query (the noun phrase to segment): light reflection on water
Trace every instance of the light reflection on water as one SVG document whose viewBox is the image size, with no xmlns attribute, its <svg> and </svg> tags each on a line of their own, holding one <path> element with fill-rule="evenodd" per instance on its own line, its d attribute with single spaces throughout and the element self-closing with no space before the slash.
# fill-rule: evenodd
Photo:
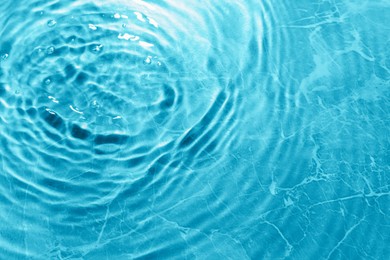
<svg viewBox="0 0 390 260">
<path fill-rule="evenodd" d="M 0 151 L 0 259 L 131 259 L 135 258 L 266 259 L 368 259 L 385 259 L 389 257 L 389 153 L 389 54 L 387 15 L 390 6 L 386 1 L 362 4 L 352 1 L 304 1 L 274 4 L 270 1 L 223 2 L 89 1 L 6 1 L 0 7 Z"/>
</svg>

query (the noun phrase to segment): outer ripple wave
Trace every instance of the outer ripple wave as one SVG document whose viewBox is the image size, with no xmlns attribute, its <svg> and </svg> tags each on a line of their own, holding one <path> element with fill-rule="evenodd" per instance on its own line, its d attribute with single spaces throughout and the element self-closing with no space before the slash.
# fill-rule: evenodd
<svg viewBox="0 0 390 260">
<path fill-rule="evenodd" d="M 0 259 L 349 259 L 386 259 L 390 257 L 389 182 L 390 67 L 389 28 L 385 21 L 390 5 L 383 1 L 361 5 L 351 1 L 305 1 L 275 4 L 270 1 L 219 2 L 175 1 L 127 1 L 21 0 L 16 2 L 5 0 L 0 9 Z"/>
</svg>

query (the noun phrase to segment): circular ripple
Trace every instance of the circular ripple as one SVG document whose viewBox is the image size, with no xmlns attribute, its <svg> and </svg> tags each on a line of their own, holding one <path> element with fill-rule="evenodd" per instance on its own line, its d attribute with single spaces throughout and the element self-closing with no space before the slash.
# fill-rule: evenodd
<svg viewBox="0 0 390 260">
<path fill-rule="evenodd" d="M 68 139 L 77 139 L 79 147 L 92 147 L 97 158 L 113 158 L 117 164 L 123 164 L 124 168 L 140 166 L 141 172 L 145 172 L 145 166 L 169 150 L 173 153 L 180 152 L 181 159 L 184 153 L 191 154 L 183 163 L 190 164 L 192 159 L 204 150 L 210 153 L 212 148 L 202 147 L 206 144 L 215 147 L 218 136 L 224 127 L 219 121 L 228 121 L 234 112 L 236 95 L 232 91 L 232 79 L 220 79 L 213 69 L 208 71 L 206 66 L 216 66 L 217 60 L 206 61 L 207 55 L 201 48 L 211 49 L 207 42 L 200 39 L 198 45 L 178 43 L 176 39 L 178 35 L 190 44 L 194 37 L 188 34 L 188 28 L 170 28 L 178 22 L 169 17 L 170 12 L 163 12 L 164 16 L 155 20 L 152 15 L 160 10 L 127 4 L 121 7 L 121 12 L 104 13 L 105 5 L 100 6 L 88 4 L 64 6 L 53 2 L 44 7 L 25 7 L 34 11 L 33 20 L 13 28 L 13 24 L 6 24 L 5 30 L 13 40 L 10 54 L 12 58 L 7 62 L 10 69 L 4 77 L 8 87 L 20 95 L 24 110 L 33 115 L 47 129 L 46 134 L 50 142 L 61 140 L 63 148 L 68 150 L 67 159 L 73 160 L 75 146 Z M 179 19 L 182 11 L 178 8 L 174 18 Z M 172 150 L 176 146 L 180 149 Z"/>
<path fill-rule="evenodd" d="M 235 135 L 239 110 L 238 86 L 241 80 L 237 65 L 231 60 L 223 56 L 224 44 L 218 43 L 219 38 L 215 38 L 216 44 L 211 45 L 207 38 L 218 33 L 188 22 L 188 14 L 203 24 L 214 21 L 199 17 L 184 6 L 164 6 L 122 3 L 119 8 L 104 5 L 50 2 L 44 5 L 35 3 L 21 7 L 10 13 L 9 17 L 17 17 L 26 12 L 32 13 L 25 21 L 6 19 L 3 27 L 1 91 L 2 105 L 4 164 L 7 169 L 7 178 L 15 183 L 15 194 L 25 191 L 26 202 L 37 208 L 40 213 L 51 217 L 45 219 L 52 230 L 60 230 L 83 222 L 83 226 L 75 227 L 80 231 L 84 228 L 93 228 L 90 232 L 95 233 L 95 226 L 121 216 L 120 201 L 135 192 L 139 194 L 154 183 L 150 176 L 166 173 L 166 168 L 177 174 L 179 169 L 195 170 L 210 167 L 221 160 L 228 150 Z M 23 210 L 14 214 L 25 223 L 35 223 L 32 230 L 40 230 L 39 215 Z M 92 243 L 102 239 L 102 234 L 85 238 L 83 245 L 74 255 L 84 254 Z M 79 246 L 68 240 L 58 242 L 66 248 Z M 8 203 L 16 203 L 16 198 L 10 193 L 6 193 Z M 133 218 L 146 212 L 140 209 Z M 90 215 L 90 219 L 85 219 L 85 214 Z"/>
<path fill-rule="evenodd" d="M 353 22 L 362 10 L 352 4 L 337 4 L 333 2 L 273 4 L 269 1 L 238 3 L 185 3 L 133 1 L 108 2 L 104 1 L 32 1 L 16 4 L 7 1 L 0 9 L 7 16 L 0 19 L 0 85 L 1 175 L 0 209 L 10 213 L 0 215 L 4 227 L 22 223 L 14 228 L 2 228 L 1 246 L 13 257 L 98 259 L 105 255 L 129 258 L 167 258 L 180 257 L 208 259 L 229 258 L 272 258 L 337 257 L 365 255 L 381 258 L 382 247 L 353 234 L 364 233 L 369 238 L 384 235 L 378 228 L 386 219 L 385 199 L 389 196 L 386 173 L 387 139 L 368 123 L 375 120 L 377 128 L 386 131 L 386 122 L 380 121 L 379 111 L 388 112 L 388 58 L 376 39 L 388 31 L 386 25 L 371 33 L 372 29 L 355 27 Z M 381 145 L 372 141 L 362 142 L 366 132 Z M 375 22 L 368 19 L 367 24 L 382 24 L 375 17 Z M 342 249 L 352 244 L 359 245 L 352 249 Z M 383 88 L 368 86 L 371 81 Z M 24 242 L 15 246 L 14 239 Z"/>
</svg>

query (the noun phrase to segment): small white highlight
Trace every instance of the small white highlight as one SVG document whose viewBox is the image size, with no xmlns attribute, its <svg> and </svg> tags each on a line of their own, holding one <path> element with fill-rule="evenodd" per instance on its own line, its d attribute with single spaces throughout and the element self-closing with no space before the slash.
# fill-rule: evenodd
<svg viewBox="0 0 390 260">
<path fill-rule="evenodd" d="M 159 25 L 158 24 L 154 19 L 148 17 L 149 23 L 155 27 L 158 28 Z"/>
<path fill-rule="evenodd" d="M 118 39 L 122 39 L 127 40 L 136 41 L 140 39 L 138 36 L 133 35 L 126 33 L 122 34 L 120 34 L 118 35 Z"/>
<path fill-rule="evenodd" d="M 69 106 L 71 109 L 71 110 L 79 114 L 83 114 L 83 112 L 79 111 L 71 105 Z"/>
<path fill-rule="evenodd" d="M 93 30 L 97 30 L 97 27 L 95 25 L 91 24 L 89 24 L 89 29 Z"/>
<path fill-rule="evenodd" d="M 139 45 L 146 48 L 149 48 L 155 46 L 153 44 L 143 41 L 139 41 Z"/>
<path fill-rule="evenodd" d="M 137 19 L 143 22 L 146 22 L 143 16 L 140 12 L 134 12 L 135 16 L 136 14 Z"/>
<path fill-rule="evenodd" d="M 56 98 L 52 96 L 48 96 L 49 99 L 53 101 L 52 102 L 56 103 L 60 103 L 59 102 Z"/>
<path fill-rule="evenodd" d="M 55 115 L 56 113 L 50 109 L 48 108 L 44 109 L 51 114 Z"/>
<path fill-rule="evenodd" d="M 156 147 L 159 148 L 163 147 L 168 144 L 169 144 L 170 141 L 168 140 L 164 140 L 166 141 L 163 141 L 157 144 Z"/>
</svg>

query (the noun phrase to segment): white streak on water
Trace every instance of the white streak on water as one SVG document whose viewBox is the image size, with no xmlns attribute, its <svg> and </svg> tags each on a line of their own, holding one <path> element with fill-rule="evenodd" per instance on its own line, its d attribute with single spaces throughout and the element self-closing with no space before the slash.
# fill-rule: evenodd
<svg viewBox="0 0 390 260">
<path fill-rule="evenodd" d="M 71 105 L 68 106 L 72 109 L 71 110 L 79 114 L 83 114 L 84 113 L 80 111 L 75 108 Z"/>
</svg>

